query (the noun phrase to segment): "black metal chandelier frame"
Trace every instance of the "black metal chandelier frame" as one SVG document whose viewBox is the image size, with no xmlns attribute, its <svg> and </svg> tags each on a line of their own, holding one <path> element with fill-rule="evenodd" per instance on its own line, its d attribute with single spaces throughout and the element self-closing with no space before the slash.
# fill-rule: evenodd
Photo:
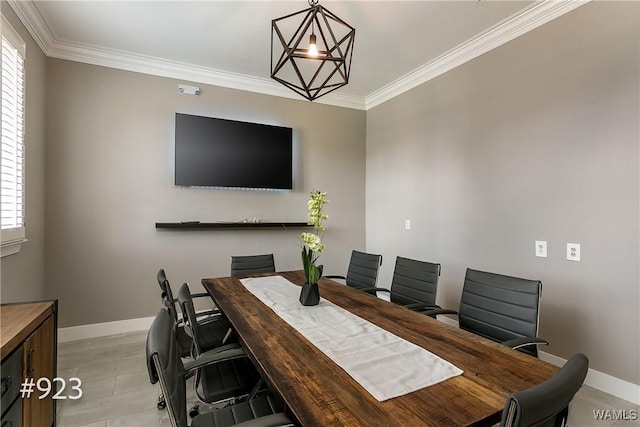
<svg viewBox="0 0 640 427">
<path fill-rule="evenodd" d="M 271 49 L 271 77 L 307 99 L 312 101 L 348 84 L 355 36 L 355 29 L 327 9 L 318 4 L 318 0 L 309 0 L 310 8 L 272 20 Z M 283 21 L 302 14 L 305 15 L 301 23 L 288 40 L 281 30 L 280 25 Z M 312 43 L 316 40 L 315 31 L 317 27 L 319 37 L 326 49 L 318 50 L 316 57 L 311 55 L 308 48 L 301 47 L 308 32 L 310 26 Z M 317 62 L 317 68 L 306 79 L 298 61 Z M 347 32 L 340 39 L 336 39 L 336 31 L 331 27 L 331 23 L 344 26 Z M 281 75 L 284 67 L 290 64 L 295 74 L 295 79 L 287 79 Z M 283 50 L 274 63 L 274 41 L 278 41 Z M 321 74 L 326 67 L 330 67 L 325 74 Z"/>
</svg>

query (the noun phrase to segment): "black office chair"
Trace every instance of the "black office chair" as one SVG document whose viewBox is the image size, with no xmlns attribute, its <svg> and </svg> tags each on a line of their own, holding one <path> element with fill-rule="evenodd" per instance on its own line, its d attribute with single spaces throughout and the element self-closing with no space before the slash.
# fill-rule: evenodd
<svg viewBox="0 0 640 427">
<path fill-rule="evenodd" d="M 274 254 L 266 254 L 262 255 L 238 256 L 231 256 L 231 277 L 243 277 L 259 273 L 271 273 L 276 271 L 275 269 Z"/>
<path fill-rule="evenodd" d="M 214 366 L 226 360 L 236 360 L 224 358 L 232 356 L 220 353 L 216 357 L 212 356 L 206 360 L 197 360 L 185 366 L 181 359 L 175 335 L 175 325 L 171 316 L 166 309 L 161 309 L 154 320 L 148 333 L 146 345 L 146 354 L 148 373 L 152 384 L 159 382 L 165 396 L 169 396 L 167 403 L 169 418 L 173 427 L 187 427 L 186 394 L 185 378 L 189 371 L 202 369 L 206 366 Z M 279 399 L 269 394 L 262 394 L 248 400 L 203 414 L 196 416 L 192 421 L 191 427 L 228 427 L 232 426 L 243 427 L 265 427 L 288 426 L 292 424 L 286 414 L 283 402 Z"/>
<path fill-rule="evenodd" d="M 390 294 L 390 301 L 411 309 L 436 309 L 441 308 L 435 302 L 439 276 L 441 272 L 441 265 L 439 264 L 416 260 L 397 256 L 394 271 L 390 289 L 382 288 L 366 288 L 360 289 L 375 296 L 377 292 L 386 292 Z"/>
<path fill-rule="evenodd" d="M 542 285 L 540 281 L 520 278 L 475 270 L 467 269 L 463 287 L 460 306 L 458 311 L 446 309 L 427 310 L 422 312 L 433 317 L 443 314 L 457 314 L 460 328 L 508 346 L 537 357 L 537 344 L 548 345 L 548 342 L 537 337 L 539 317 L 539 306 Z"/>
<path fill-rule="evenodd" d="M 260 376 L 244 352 L 235 358 L 221 362 L 213 366 L 208 366 L 197 370 L 194 383 L 194 389 L 199 400 L 206 403 L 214 403 L 234 399 L 241 399 L 256 391 L 262 384 Z M 196 319 L 196 315 L 188 285 L 184 283 L 179 289 L 177 298 L 182 312 L 185 325 L 190 329 L 190 335 L 193 341 L 193 357 L 196 362 L 210 354 L 223 351 L 227 348 L 234 348 L 239 344 L 229 344 L 206 351 L 202 346 L 200 327 Z M 193 416 L 199 412 L 196 406 L 191 412 Z"/>
<path fill-rule="evenodd" d="M 353 250 L 351 256 L 346 276 L 336 275 L 326 275 L 325 278 L 336 279 L 343 279 L 347 285 L 359 289 L 372 288 L 376 286 L 377 279 L 379 268 L 382 263 L 382 255 L 372 254 Z"/>
<path fill-rule="evenodd" d="M 230 325 L 228 321 L 216 308 L 205 312 L 199 313 L 197 319 L 200 325 L 201 337 L 200 344 L 202 352 L 222 345 L 230 340 Z M 192 353 L 192 345 L 193 341 L 190 335 L 189 329 L 185 329 L 183 320 L 179 319 L 176 307 L 177 299 L 174 298 L 170 284 L 163 269 L 159 269 L 157 276 L 157 280 L 162 292 L 162 301 L 174 320 L 177 326 L 176 333 L 177 339 L 180 347 L 181 357 L 189 357 Z M 207 293 L 196 293 L 191 295 L 191 298 L 207 298 L 213 302 Z"/>
<path fill-rule="evenodd" d="M 501 427 L 554 427 L 565 426 L 568 418 L 569 410 L 569 404 L 584 382 L 588 369 L 588 358 L 581 352 L 571 357 L 559 371 L 547 381 L 523 391 L 513 393 L 508 397 L 502 414 Z"/>
</svg>

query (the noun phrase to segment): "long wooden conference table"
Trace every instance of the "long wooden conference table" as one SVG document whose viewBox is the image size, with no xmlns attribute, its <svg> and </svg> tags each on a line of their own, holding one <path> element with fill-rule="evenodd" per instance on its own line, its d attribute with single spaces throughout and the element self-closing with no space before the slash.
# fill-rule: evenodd
<svg viewBox="0 0 640 427">
<path fill-rule="evenodd" d="M 419 346 L 462 369 L 463 374 L 404 395 L 379 402 L 341 368 L 245 288 L 237 277 L 202 279 L 203 285 L 221 311 L 227 316 L 242 344 L 271 388 L 281 395 L 296 420 L 303 426 L 489 426 L 499 422 L 506 398 L 512 392 L 528 388 L 550 378 L 558 369 L 543 361 L 394 304 L 328 279 L 320 279 L 319 286 L 321 297 L 335 304 L 393 334 Z M 305 280 L 301 271 L 275 273 L 298 285 Z"/>
</svg>

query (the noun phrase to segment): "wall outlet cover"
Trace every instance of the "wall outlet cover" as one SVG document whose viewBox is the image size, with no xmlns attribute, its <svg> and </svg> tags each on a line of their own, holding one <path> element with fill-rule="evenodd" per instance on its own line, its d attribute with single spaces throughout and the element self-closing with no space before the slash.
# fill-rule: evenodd
<svg viewBox="0 0 640 427">
<path fill-rule="evenodd" d="M 574 243 L 567 243 L 567 260 L 574 261 L 580 261 L 581 257 L 580 244 Z"/>
</svg>

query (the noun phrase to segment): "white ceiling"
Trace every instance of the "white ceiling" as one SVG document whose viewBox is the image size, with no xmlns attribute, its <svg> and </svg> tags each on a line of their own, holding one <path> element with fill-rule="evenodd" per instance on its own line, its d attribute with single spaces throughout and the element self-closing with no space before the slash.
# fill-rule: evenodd
<svg viewBox="0 0 640 427">
<path fill-rule="evenodd" d="M 306 1 L 27 1 L 10 0 L 10 4 L 46 54 L 50 56 L 182 79 L 186 81 L 214 84 L 295 98 L 299 96 L 270 79 L 271 20 L 307 8 Z M 471 59 L 579 6 L 584 2 L 479 1 L 475 0 L 439 1 L 339 1 L 323 0 L 321 4 L 356 29 L 350 84 L 318 101 L 355 108 L 369 108 Z"/>
</svg>

